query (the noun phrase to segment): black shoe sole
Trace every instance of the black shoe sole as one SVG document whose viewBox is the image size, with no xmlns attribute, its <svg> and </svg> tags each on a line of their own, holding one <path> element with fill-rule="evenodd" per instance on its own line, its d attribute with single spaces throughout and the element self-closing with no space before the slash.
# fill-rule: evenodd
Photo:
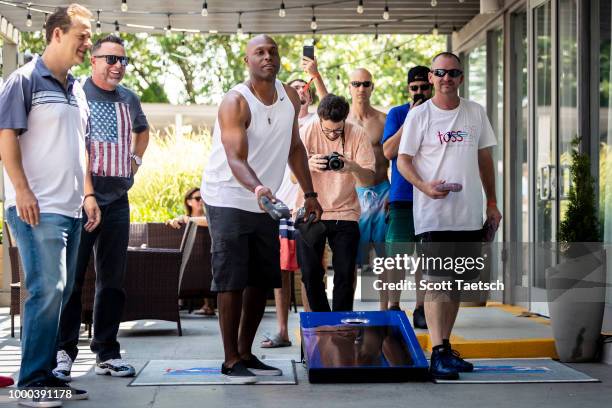
<svg viewBox="0 0 612 408">
<path fill-rule="evenodd" d="M 432 380 L 457 380 L 459 379 L 459 375 L 458 373 L 452 374 L 443 375 L 439 374 L 434 374 L 430 372 L 430 376 Z"/>
</svg>

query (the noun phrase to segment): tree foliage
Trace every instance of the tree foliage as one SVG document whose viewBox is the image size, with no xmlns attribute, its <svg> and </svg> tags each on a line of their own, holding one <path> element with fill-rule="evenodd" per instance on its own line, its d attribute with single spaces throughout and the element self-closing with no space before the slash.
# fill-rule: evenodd
<svg viewBox="0 0 612 408">
<path fill-rule="evenodd" d="M 247 74 L 243 60 L 247 36 L 209 35 L 177 33 L 168 36 L 122 33 L 130 63 L 123 84 L 134 90 L 146 102 L 169 102 L 168 87 L 177 87 L 171 91 L 177 95 L 172 102 L 191 104 L 217 104 L 231 87 L 244 80 Z M 371 101 L 377 105 L 388 107 L 405 102 L 407 96 L 406 85 L 407 70 L 414 65 L 429 65 L 432 56 L 445 48 L 444 36 L 433 37 L 429 35 L 385 35 L 376 40 L 370 35 L 324 35 L 317 38 L 315 51 L 320 71 L 330 91 L 348 97 L 348 78 L 351 71 L 359 67 L 364 67 L 373 73 L 375 88 Z M 312 43 L 312 37 L 304 35 L 275 36 L 281 53 L 281 71 L 278 78 L 283 81 L 304 76 L 300 66 L 303 45 Z M 45 45 L 41 32 L 23 34 L 20 50 L 41 54 Z M 90 71 L 90 64 L 87 59 L 83 64 L 73 69 L 73 73 L 78 76 L 87 76 Z M 94 43 L 98 36 L 94 36 Z"/>
</svg>

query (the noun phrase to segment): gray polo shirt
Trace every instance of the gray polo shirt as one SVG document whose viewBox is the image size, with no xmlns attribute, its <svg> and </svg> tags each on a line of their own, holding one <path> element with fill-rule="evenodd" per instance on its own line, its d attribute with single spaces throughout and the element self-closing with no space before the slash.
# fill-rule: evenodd
<svg viewBox="0 0 612 408">
<path fill-rule="evenodd" d="M 81 206 L 83 198 L 86 155 L 85 139 L 89 131 L 89 108 L 82 88 L 72 75 L 68 74 L 66 88 L 55 78 L 45 65 L 42 58 L 37 57 L 11 74 L 0 91 L 0 129 L 12 129 L 17 130 L 22 159 L 22 164 L 31 189 L 37 199 L 41 213 L 52 213 L 77 218 L 81 218 Z M 4 175 L 5 191 L 5 208 L 15 206 L 15 191 L 6 171 Z"/>
</svg>

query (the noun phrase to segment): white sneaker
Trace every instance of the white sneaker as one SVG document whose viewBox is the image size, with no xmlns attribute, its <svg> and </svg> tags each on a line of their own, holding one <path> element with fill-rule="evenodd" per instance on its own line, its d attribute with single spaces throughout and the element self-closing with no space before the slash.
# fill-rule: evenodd
<svg viewBox="0 0 612 408">
<path fill-rule="evenodd" d="M 110 374 L 111 376 L 122 377 L 133 376 L 135 375 L 135 371 L 134 367 L 127 363 L 122 359 L 110 359 L 100 363 L 97 363 L 95 369 L 95 373 L 99 375 L 103 375 Z"/>
<path fill-rule="evenodd" d="M 69 382 L 72 380 L 71 375 L 71 369 L 73 361 L 67 353 L 63 350 L 59 350 L 57 353 L 56 358 L 57 365 L 55 369 L 52 370 L 53 375 L 57 378 L 65 382 Z"/>
</svg>

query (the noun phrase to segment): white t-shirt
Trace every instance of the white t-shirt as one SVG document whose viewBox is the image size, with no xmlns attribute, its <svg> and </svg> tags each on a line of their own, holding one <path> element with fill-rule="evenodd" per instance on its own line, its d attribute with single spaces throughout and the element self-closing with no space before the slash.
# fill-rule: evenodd
<svg viewBox="0 0 612 408">
<path fill-rule="evenodd" d="M 295 184 L 291 179 L 291 170 L 287 164 L 281 185 L 275 194 L 275 196 L 285 203 L 289 208 L 289 209 L 293 210 L 295 206 L 299 186 L 297 182 Z M 311 112 L 304 116 L 305 117 L 298 118 L 298 123 L 300 128 L 314 120 L 318 118 L 316 114 Z"/>
<path fill-rule="evenodd" d="M 405 154 L 413 156 L 413 163 L 417 172 L 424 181 L 440 179 L 450 183 L 460 183 L 464 188 L 459 192 L 450 192 L 446 198 L 433 200 L 415 187 L 413 209 L 416 235 L 431 231 L 470 231 L 482 228 L 483 222 L 483 195 L 478 163 L 478 150 L 496 145 L 496 139 L 484 108 L 477 103 L 461 98 L 459 106 L 453 110 L 443 110 L 435 106 L 432 100 L 412 109 L 405 121 L 398 154 Z"/>
</svg>

